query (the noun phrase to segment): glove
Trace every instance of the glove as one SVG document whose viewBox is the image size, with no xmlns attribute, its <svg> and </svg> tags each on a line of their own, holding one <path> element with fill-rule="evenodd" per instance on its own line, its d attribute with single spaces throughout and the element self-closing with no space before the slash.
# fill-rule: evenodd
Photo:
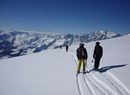
<svg viewBox="0 0 130 95">
<path fill-rule="evenodd" d="M 96 55 L 93 55 L 94 60 L 96 57 Z"/>
</svg>

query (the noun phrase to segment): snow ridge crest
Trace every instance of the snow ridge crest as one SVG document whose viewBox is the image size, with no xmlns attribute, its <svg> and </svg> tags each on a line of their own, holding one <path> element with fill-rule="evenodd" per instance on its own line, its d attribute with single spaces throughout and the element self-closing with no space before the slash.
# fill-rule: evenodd
<svg viewBox="0 0 130 95">
<path fill-rule="evenodd" d="M 87 34 L 78 35 L 70 34 L 62 34 L 39 32 L 30 31 L 18 30 L 5 30 L 1 29 L 0 32 L 0 58 L 7 57 L 13 57 L 27 54 L 35 52 L 39 52 L 43 50 L 49 49 L 53 49 L 58 48 L 61 46 L 63 46 L 64 47 L 67 43 L 67 45 L 71 45 L 76 44 L 82 42 L 86 43 L 89 42 L 101 40 L 108 39 L 121 36 L 120 35 L 112 32 L 104 31 L 99 31 Z"/>
</svg>

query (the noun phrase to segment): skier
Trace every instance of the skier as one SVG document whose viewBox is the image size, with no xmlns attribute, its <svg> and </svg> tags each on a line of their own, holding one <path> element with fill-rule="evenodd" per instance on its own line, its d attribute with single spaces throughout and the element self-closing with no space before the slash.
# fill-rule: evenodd
<svg viewBox="0 0 130 95">
<path fill-rule="evenodd" d="M 62 45 L 60 45 L 60 49 L 62 49 Z"/>
<path fill-rule="evenodd" d="M 82 42 L 77 50 L 77 57 L 79 62 L 78 65 L 77 72 L 77 76 L 80 72 L 81 64 L 83 65 L 83 73 L 85 73 L 85 69 L 87 62 L 88 55 L 87 52 L 86 48 L 84 48 L 84 44 Z"/>
<path fill-rule="evenodd" d="M 99 66 L 100 62 L 100 60 L 103 54 L 103 49 L 101 45 L 100 47 L 100 42 L 96 42 L 96 44 L 93 54 L 93 58 L 95 59 L 94 64 L 94 69 L 97 70 Z"/>
<path fill-rule="evenodd" d="M 66 46 L 66 52 L 68 52 L 68 50 L 69 46 L 67 44 Z"/>
</svg>

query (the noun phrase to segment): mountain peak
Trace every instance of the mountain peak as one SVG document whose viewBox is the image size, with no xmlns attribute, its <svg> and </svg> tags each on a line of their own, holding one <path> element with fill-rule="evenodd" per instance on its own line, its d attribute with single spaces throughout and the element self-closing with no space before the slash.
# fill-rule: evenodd
<svg viewBox="0 0 130 95">
<path fill-rule="evenodd" d="M 31 32 L 19 30 L 0 30 L 0 58 L 1 58 L 5 56 L 12 57 L 28 54 L 28 53 L 39 52 L 43 50 L 49 49 L 53 49 L 58 48 L 61 46 L 63 46 L 63 48 L 66 44 L 69 45 L 76 44 L 82 42 L 86 43 L 89 42 L 100 40 L 109 39 L 111 38 L 121 36 L 117 34 L 112 32 L 104 31 L 93 32 L 93 33 L 79 35 L 67 34 L 46 33 L 42 32 Z"/>
<path fill-rule="evenodd" d="M 107 31 L 105 30 L 101 30 L 103 31 L 98 31 L 94 33 L 105 35 L 111 38 L 111 37 L 115 37 L 120 36 L 122 35 L 112 32 Z"/>
</svg>

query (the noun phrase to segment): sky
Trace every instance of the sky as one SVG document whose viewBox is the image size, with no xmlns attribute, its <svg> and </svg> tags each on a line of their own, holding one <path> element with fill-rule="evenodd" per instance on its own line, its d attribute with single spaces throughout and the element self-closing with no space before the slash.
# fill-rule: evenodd
<svg viewBox="0 0 130 95">
<path fill-rule="evenodd" d="M 88 33 L 96 31 L 106 30 L 112 32 L 123 34 L 130 32 L 130 0 L 0 0 L 0 29 L 9 29 L 24 30 L 44 32 L 48 32 L 69 33 L 77 34 L 81 33 Z"/>
</svg>

